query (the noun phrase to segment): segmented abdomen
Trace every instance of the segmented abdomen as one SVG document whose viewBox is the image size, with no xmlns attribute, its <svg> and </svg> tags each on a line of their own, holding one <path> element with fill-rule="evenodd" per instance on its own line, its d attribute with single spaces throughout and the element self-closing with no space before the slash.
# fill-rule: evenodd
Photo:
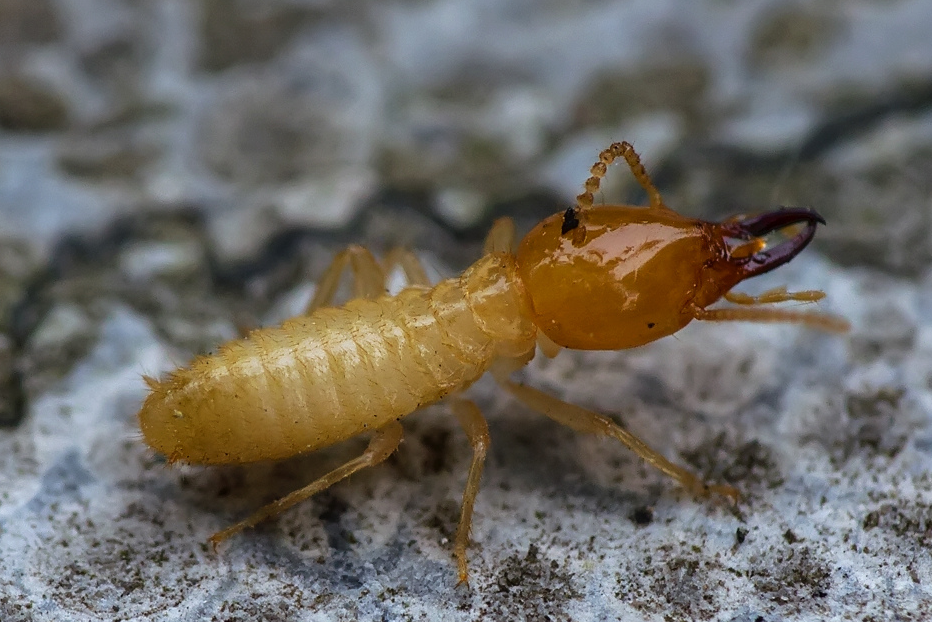
<svg viewBox="0 0 932 622">
<path fill-rule="evenodd" d="M 278 327 L 263 329 L 221 347 L 217 354 L 196 358 L 189 367 L 177 370 L 161 381 L 146 378 L 152 390 L 139 414 L 141 429 L 147 443 L 173 460 L 210 464 L 276 459 L 326 446 L 399 418 L 475 380 L 488 368 L 494 355 L 494 338 L 480 329 L 458 279 L 450 279 L 432 289 L 410 288 L 393 297 L 352 301 L 343 307 L 322 309 L 309 316 L 295 318 Z"/>
</svg>

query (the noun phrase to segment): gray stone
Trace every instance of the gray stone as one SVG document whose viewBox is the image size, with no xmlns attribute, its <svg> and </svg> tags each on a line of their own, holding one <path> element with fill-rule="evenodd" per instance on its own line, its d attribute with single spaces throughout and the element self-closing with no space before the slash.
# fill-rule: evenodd
<svg viewBox="0 0 932 622">
<path fill-rule="evenodd" d="M 932 613 L 932 214 L 928 179 L 932 179 L 932 14 L 923 0 L 825 4 L 745 2 L 399 0 L 379 3 L 69 0 L 53 3 L 0 2 L 0 88 L 0 499 L 0 620 L 75 620 L 786 620 L 927 619 Z M 691 497 L 615 443 L 576 434 L 518 405 L 486 378 L 468 391 L 489 419 L 492 443 L 473 522 L 469 586 L 457 586 L 451 547 L 471 451 L 454 417 L 438 405 L 405 419 L 406 440 L 392 458 L 211 551 L 208 536 L 362 451 L 365 438 L 278 463 L 214 468 L 172 466 L 142 444 L 135 417 L 146 390 L 141 375 L 160 375 L 249 328 L 299 313 L 333 252 L 352 241 L 381 253 L 398 244 L 414 248 L 444 277 L 464 268 L 480 254 L 482 236 L 497 216 L 513 216 L 521 232 L 572 203 L 600 149 L 632 138 L 670 207 L 709 220 L 786 205 L 812 205 L 828 219 L 811 248 L 784 268 L 740 286 L 741 291 L 825 289 L 819 308 L 851 319 L 850 335 L 821 334 L 795 326 L 693 324 L 673 337 L 627 352 L 567 352 L 533 361 L 520 377 L 562 398 L 609 415 L 674 461 L 743 492 L 739 506 Z M 643 202 L 624 165 L 613 167 L 596 202 Z"/>
</svg>

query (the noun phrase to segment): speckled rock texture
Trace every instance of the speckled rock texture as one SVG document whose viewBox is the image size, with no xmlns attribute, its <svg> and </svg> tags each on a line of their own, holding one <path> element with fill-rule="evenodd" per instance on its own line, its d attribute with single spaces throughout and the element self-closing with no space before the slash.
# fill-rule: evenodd
<svg viewBox="0 0 932 622">
<path fill-rule="evenodd" d="M 774 1 L 674 0 L 267 0 L 0 0 L 0 621 L 123 620 L 723 620 L 919 620 L 932 618 L 932 11 L 927 0 Z M 475 511 L 470 585 L 457 586 L 451 545 L 471 450 L 450 412 L 433 406 L 405 420 L 406 441 L 392 458 L 211 551 L 206 537 L 361 452 L 365 438 L 281 463 L 222 468 L 170 467 L 141 443 L 135 417 L 145 391 L 141 374 L 158 375 L 236 335 L 238 328 L 276 323 L 299 311 L 334 252 L 353 241 L 381 252 L 400 244 L 417 250 L 435 278 L 456 273 L 478 257 L 483 235 L 495 217 L 513 216 L 520 232 L 571 204 L 599 150 L 622 138 L 635 143 L 670 207 L 708 220 L 790 204 L 816 207 L 827 219 L 811 249 L 785 267 L 739 288 L 752 293 L 782 285 L 826 290 L 821 309 L 847 315 L 854 329 L 843 337 L 787 326 L 694 324 L 675 336 L 629 352 L 570 352 L 535 361 L 519 376 L 535 386 L 613 417 L 673 460 L 745 493 L 736 509 L 716 499 L 694 499 L 615 443 L 577 434 L 523 408 L 485 378 L 469 391 L 489 419 L 492 445 Z M 624 166 L 615 166 L 598 201 L 639 203 L 645 199 Z"/>
</svg>

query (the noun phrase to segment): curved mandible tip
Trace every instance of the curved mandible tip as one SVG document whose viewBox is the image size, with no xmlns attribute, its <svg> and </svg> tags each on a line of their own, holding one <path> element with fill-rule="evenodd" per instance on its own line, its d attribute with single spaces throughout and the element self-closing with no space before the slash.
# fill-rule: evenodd
<svg viewBox="0 0 932 622">
<path fill-rule="evenodd" d="M 753 277 L 770 271 L 788 262 L 803 250 L 813 239 L 818 224 L 825 224 L 824 218 L 814 210 L 807 208 L 782 208 L 775 211 L 755 216 L 728 221 L 720 225 L 724 234 L 728 237 L 744 240 L 762 237 L 786 227 L 801 223 L 806 225 L 804 229 L 789 239 L 775 246 L 751 254 L 745 257 L 732 258 L 733 262 L 743 266 L 743 278 Z"/>
</svg>

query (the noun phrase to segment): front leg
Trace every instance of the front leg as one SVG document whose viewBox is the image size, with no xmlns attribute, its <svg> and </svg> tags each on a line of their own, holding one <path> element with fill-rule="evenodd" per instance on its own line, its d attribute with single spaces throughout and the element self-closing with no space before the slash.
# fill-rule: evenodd
<svg viewBox="0 0 932 622">
<path fill-rule="evenodd" d="M 580 432 L 597 434 L 614 438 L 622 443 L 651 465 L 677 481 L 695 496 L 722 495 L 736 504 L 740 497 L 739 491 L 732 486 L 721 484 L 708 485 L 696 475 L 684 468 L 673 463 L 632 434 L 605 416 L 578 406 L 567 403 L 534 388 L 499 377 L 498 383 L 526 406 L 543 414 L 560 423 Z"/>
<path fill-rule="evenodd" d="M 275 516 L 298 503 L 344 479 L 364 468 L 370 467 L 383 461 L 396 450 L 402 439 L 403 431 L 400 423 L 394 421 L 376 431 L 367 448 L 361 456 L 351 460 L 309 484 L 263 507 L 247 518 L 211 536 L 208 540 L 215 549 L 220 543 L 243 530 Z"/>
</svg>

